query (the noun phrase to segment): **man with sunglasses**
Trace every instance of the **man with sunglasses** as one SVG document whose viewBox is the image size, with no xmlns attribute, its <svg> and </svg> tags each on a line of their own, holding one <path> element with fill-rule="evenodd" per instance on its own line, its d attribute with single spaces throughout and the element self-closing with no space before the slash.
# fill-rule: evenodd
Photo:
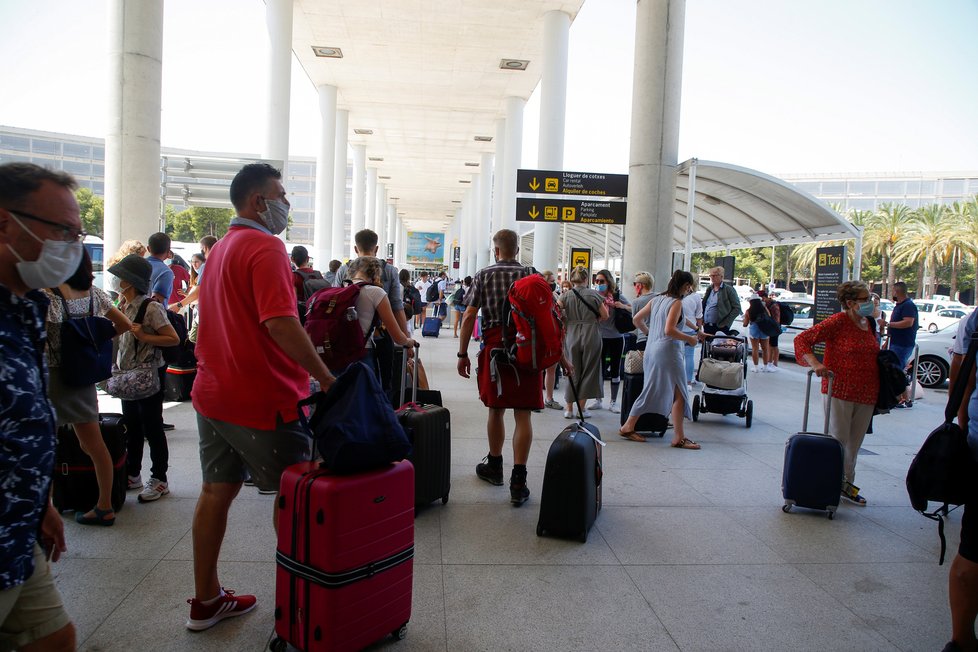
<svg viewBox="0 0 978 652">
<path fill-rule="evenodd" d="M 23 162 L 0 165 L 0 347 L 4 376 L 0 386 L 0 604 L 0 649 L 43 650 L 75 650 L 75 632 L 48 567 L 66 550 L 63 523 L 49 497 L 54 458 L 56 428 L 52 407 L 47 397 L 46 364 L 42 357 L 48 301 L 40 289 L 58 286 L 76 271 L 83 254 L 80 212 L 72 190 L 78 187 L 72 176 Z"/>
</svg>

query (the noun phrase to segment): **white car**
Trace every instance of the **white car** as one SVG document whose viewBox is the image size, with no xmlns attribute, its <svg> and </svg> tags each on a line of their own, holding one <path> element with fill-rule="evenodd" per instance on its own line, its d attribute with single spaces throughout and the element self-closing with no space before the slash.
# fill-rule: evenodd
<svg viewBox="0 0 978 652">
<path fill-rule="evenodd" d="M 966 310 L 955 307 L 951 308 L 942 309 L 932 312 L 919 312 L 919 327 L 925 329 L 931 333 L 935 333 L 949 327 L 955 326 L 960 319 L 966 316 Z"/>
<path fill-rule="evenodd" d="M 919 333 L 916 340 L 918 351 L 918 364 L 916 376 L 920 385 L 926 388 L 940 387 L 948 380 L 950 366 L 950 355 L 949 350 L 953 343 L 957 329 L 957 324 L 932 333 Z"/>
<path fill-rule="evenodd" d="M 794 311 L 794 318 L 791 324 L 785 327 L 779 338 L 778 347 L 780 355 L 794 359 L 795 355 L 793 342 L 795 337 L 801 332 L 812 326 L 813 320 L 814 302 L 806 299 L 800 300 L 796 299 L 779 302 L 787 304 Z"/>
</svg>

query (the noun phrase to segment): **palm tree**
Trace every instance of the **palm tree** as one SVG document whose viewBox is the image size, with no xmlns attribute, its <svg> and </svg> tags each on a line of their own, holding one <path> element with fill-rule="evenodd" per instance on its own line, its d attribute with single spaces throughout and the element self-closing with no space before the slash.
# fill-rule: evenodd
<svg viewBox="0 0 978 652">
<path fill-rule="evenodd" d="M 944 261 L 943 257 L 946 247 L 950 223 L 944 219 L 948 209 L 944 205 L 935 204 L 913 211 L 913 218 L 907 226 L 906 231 L 895 248 L 892 263 L 918 263 L 917 298 L 923 298 L 929 295 L 928 277 L 932 271 L 936 273 L 936 265 Z M 936 289 L 936 278 L 933 286 Z"/>
<path fill-rule="evenodd" d="M 963 252 L 971 255 L 978 271 L 978 196 L 969 201 L 953 204 L 951 214 L 955 216 L 954 227 L 954 241 L 959 249 Z M 976 296 L 978 296 L 978 279 L 976 279 Z"/>
<path fill-rule="evenodd" d="M 896 281 L 896 267 L 893 260 L 895 249 L 911 218 L 911 209 L 905 205 L 893 204 L 883 204 L 867 222 L 864 234 L 864 245 L 872 252 L 881 254 L 882 260 L 882 268 L 886 276 L 883 287 L 883 296 L 889 296 L 891 288 Z"/>
</svg>

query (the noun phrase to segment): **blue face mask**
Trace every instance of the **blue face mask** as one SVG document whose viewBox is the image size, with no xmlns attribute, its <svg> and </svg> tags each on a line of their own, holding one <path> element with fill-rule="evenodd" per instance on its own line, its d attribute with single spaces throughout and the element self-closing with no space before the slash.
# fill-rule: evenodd
<svg viewBox="0 0 978 652">
<path fill-rule="evenodd" d="M 875 311 L 875 307 L 874 302 L 870 300 L 859 304 L 857 311 L 860 316 L 865 317 L 872 317 Z"/>
<path fill-rule="evenodd" d="M 605 293 L 609 287 L 605 284 L 599 284 L 597 285 L 596 286 L 596 290 L 600 293 Z"/>
</svg>

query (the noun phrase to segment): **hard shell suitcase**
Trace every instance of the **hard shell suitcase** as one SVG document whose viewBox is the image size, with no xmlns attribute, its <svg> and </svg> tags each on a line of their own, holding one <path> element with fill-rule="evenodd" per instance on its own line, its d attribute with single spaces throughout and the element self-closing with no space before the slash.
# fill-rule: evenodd
<svg viewBox="0 0 978 652">
<path fill-rule="evenodd" d="M 536 532 L 538 536 L 547 535 L 577 539 L 585 543 L 589 532 L 601 507 L 602 495 L 601 483 L 603 474 L 601 449 L 604 445 L 597 427 L 584 421 L 582 416 L 579 422 L 566 427 L 555 439 L 549 449 L 545 468 L 539 517 Z"/>
<path fill-rule="evenodd" d="M 90 457 L 84 453 L 71 426 L 63 426 L 58 429 L 53 480 L 52 501 L 59 511 L 73 510 L 86 512 L 96 505 L 99 492 L 94 466 Z M 113 481 L 111 496 L 113 510 L 118 511 L 124 506 L 127 488 L 126 460 L 127 454 L 126 428 L 121 414 L 106 413 L 98 415 L 102 436 L 113 462 Z"/>
<path fill-rule="evenodd" d="M 285 642 L 306 652 L 359 650 L 389 634 L 403 639 L 411 613 L 414 543 L 413 466 L 403 460 L 382 469 L 353 475 L 335 476 L 314 461 L 290 466 L 283 473 L 278 503 L 279 517 L 276 581 L 275 630 L 279 639 L 273 642 L 272 650 L 285 650 Z"/>
<path fill-rule="evenodd" d="M 423 322 L 422 329 L 422 337 L 439 337 L 440 330 L 442 324 L 442 320 L 436 317 L 426 317 Z"/>
<path fill-rule="evenodd" d="M 438 499 L 444 504 L 448 502 L 451 485 L 451 436 L 450 413 L 446 408 L 432 404 L 417 402 L 417 374 L 413 376 L 412 400 L 406 402 L 402 388 L 400 407 L 395 412 L 412 445 L 412 453 L 408 459 L 413 463 L 415 471 L 414 500 L 417 506 L 426 505 Z M 406 373 L 407 355 L 402 355 L 402 372 Z M 416 346 L 416 360 L 420 347 Z"/>
<path fill-rule="evenodd" d="M 635 401 L 641 393 L 644 383 L 644 373 L 622 373 L 620 424 L 624 424 Z M 636 427 L 636 432 L 653 434 L 658 437 L 663 437 L 668 427 L 668 416 L 652 413 L 646 413 L 639 417 Z"/>
<path fill-rule="evenodd" d="M 813 371 L 808 372 L 802 431 L 791 436 L 786 442 L 782 484 L 784 502 L 783 511 L 788 512 L 795 506 L 826 511 L 831 520 L 839 504 L 844 480 L 844 449 L 839 441 L 828 435 L 831 401 L 825 412 L 825 433 L 808 432 L 809 403 Z M 833 375 L 829 374 L 828 397 L 832 396 Z"/>
</svg>

